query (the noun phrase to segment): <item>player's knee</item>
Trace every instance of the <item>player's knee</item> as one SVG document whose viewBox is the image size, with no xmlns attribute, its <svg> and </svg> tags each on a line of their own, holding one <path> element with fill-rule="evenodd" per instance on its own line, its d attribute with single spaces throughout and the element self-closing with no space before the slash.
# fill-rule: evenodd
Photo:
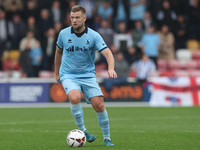
<svg viewBox="0 0 200 150">
<path fill-rule="evenodd" d="M 102 112 L 106 109 L 105 108 L 103 103 L 98 103 L 100 104 L 96 105 L 96 110 L 95 108 L 96 112 Z"/>
<path fill-rule="evenodd" d="M 71 103 L 74 104 L 79 104 L 80 102 L 80 96 L 78 95 L 74 95 L 69 97 Z"/>
</svg>

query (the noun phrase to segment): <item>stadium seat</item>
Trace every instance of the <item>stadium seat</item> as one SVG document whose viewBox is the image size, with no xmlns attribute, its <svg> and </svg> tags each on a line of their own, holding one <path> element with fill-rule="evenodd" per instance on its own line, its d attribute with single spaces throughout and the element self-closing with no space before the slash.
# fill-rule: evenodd
<svg viewBox="0 0 200 150">
<path fill-rule="evenodd" d="M 190 60 L 192 61 L 189 61 L 185 62 L 184 68 L 187 70 L 196 70 L 198 65 L 196 61 Z"/>
<path fill-rule="evenodd" d="M 11 61 L 16 60 L 18 60 L 20 55 L 20 51 L 18 50 L 11 50 L 9 53 L 9 58 Z"/>
<path fill-rule="evenodd" d="M 200 69 L 200 59 L 198 60 L 193 60 L 196 61 L 197 65 L 197 69 Z"/>
<path fill-rule="evenodd" d="M 187 50 L 188 48 L 191 52 L 196 50 L 199 49 L 199 44 L 198 40 L 190 39 L 187 41 Z"/>
<path fill-rule="evenodd" d="M 171 70 L 178 70 L 182 69 L 182 62 L 178 60 L 172 60 L 168 62 L 168 68 Z"/>
<path fill-rule="evenodd" d="M 10 70 L 8 69 L 16 70 L 20 70 L 20 66 L 18 61 L 3 61 L 2 64 L 2 69 L 5 70 Z"/>
<path fill-rule="evenodd" d="M 9 51 L 5 50 L 3 53 L 2 57 L 2 61 L 8 61 L 9 59 Z"/>
<path fill-rule="evenodd" d="M 190 76 L 199 77 L 200 77 L 200 71 L 198 70 L 192 70 L 194 71 L 190 71 L 189 74 Z"/>
<path fill-rule="evenodd" d="M 50 78 L 54 77 L 54 73 L 50 71 L 42 70 L 40 71 L 38 76 L 40 77 L 38 78 Z"/>
<path fill-rule="evenodd" d="M 168 62 L 166 60 L 158 59 L 157 64 L 158 70 L 167 70 L 168 68 Z"/>
<path fill-rule="evenodd" d="M 195 51 L 192 53 L 192 59 L 195 60 L 200 60 L 200 49 Z"/>
<path fill-rule="evenodd" d="M 189 76 L 189 71 L 185 70 L 175 70 L 174 73 L 176 77 L 184 77 Z"/>
<path fill-rule="evenodd" d="M 164 70 L 159 72 L 159 76 L 163 77 L 167 76 L 165 77 L 174 77 L 175 76 L 174 71 L 170 70 Z"/>
<path fill-rule="evenodd" d="M 181 61 L 183 62 L 184 61 L 188 61 L 192 59 L 192 55 L 191 51 L 190 51 L 187 49 L 178 49 L 176 52 L 176 58 Z"/>
</svg>

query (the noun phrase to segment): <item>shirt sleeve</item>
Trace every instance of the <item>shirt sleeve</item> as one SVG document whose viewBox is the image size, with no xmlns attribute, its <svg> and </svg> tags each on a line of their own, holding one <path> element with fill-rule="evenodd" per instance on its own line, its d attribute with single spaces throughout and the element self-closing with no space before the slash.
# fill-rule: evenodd
<svg viewBox="0 0 200 150">
<path fill-rule="evenodd" d="M 58 36 L 57 42 L 56 43 L 59 48 L 63 50 L 63 44 L 61 36 L 61 34 L 62 36 L 61 31 Z"/>
<path fill-rule="evenodd" d="M 95 40 L 95 49 L 99 51 L 100 52 L 106 49 L 107 47 L 108 49 L 108 47 L 101 36 L 99 36 L 101 35 L 97 33 Z"/>
</svg>

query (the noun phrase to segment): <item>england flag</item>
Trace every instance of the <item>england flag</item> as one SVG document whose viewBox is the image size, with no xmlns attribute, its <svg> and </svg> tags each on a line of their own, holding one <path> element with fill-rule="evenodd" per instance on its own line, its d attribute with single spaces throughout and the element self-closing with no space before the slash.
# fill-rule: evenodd
<svg viewBox="0 0 200 150">
<path fill-rule="evenodd" d="M 153 87 L 152 92 L 152 94 L 150 100 L 150 106 L 199 106 L 200 102 L 200 77 L 180 77 L 176 78 L 162 77 L 152 77 L 150 80 L 150 81 Z"/>
</svg>

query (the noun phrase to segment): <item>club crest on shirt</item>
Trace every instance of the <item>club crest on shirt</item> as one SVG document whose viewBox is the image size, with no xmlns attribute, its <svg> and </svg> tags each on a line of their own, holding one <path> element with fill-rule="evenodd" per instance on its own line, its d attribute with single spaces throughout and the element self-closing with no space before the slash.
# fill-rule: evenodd
<svg viewBox="0 0 200 150">
<path fill-rule="evenodd" d="M 86 44 L 90 44 L 90 42 L 87 38 L 86 40 Z"/>
</svg>

